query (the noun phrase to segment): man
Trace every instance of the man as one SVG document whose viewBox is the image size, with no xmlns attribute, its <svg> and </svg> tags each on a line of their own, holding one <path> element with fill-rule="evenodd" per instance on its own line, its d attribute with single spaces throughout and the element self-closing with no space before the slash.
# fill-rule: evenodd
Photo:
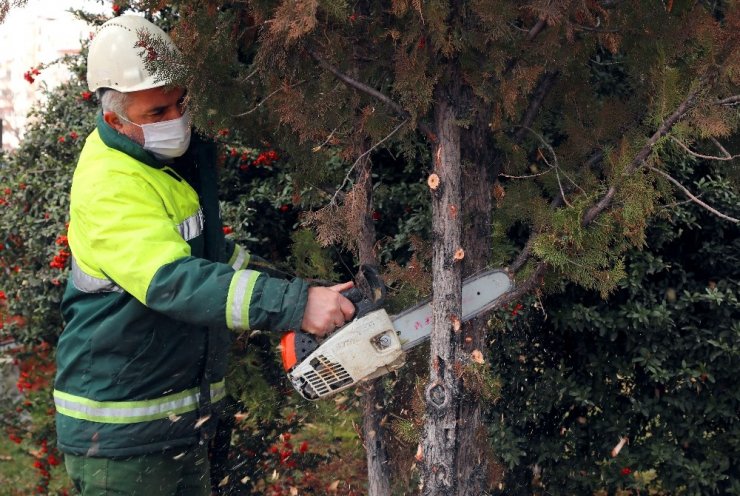
<svg viewBox="0 0 740 496">
<path fill-rule="evenodd" d="M 71 274 L 61 307 L 67 324 L 58 344 L 55 392 L 58 440 L 70 476 L 83 495 L 210 495 L 206 447 L 224 393 L 225 360 L 232 332 L 250 329 L 283 330 L 300 328 L 321 337 L 343 323 L 355 312 L 352 303 L 339 293 L 353 284 L 309 288 L 304 280 L 284 281 L 249 268 L 253 256 L 224 238 L 218 208 L 213 145 L 191 133 L 184 88 L 168 88 L 145 68 L 137 43 L 142 30 L 175 48 L 166 33 L 139 16 L 121 16 L 104 23 L 91 44 L 88 59 L 89 90 L 98 92 L 102 105 L 96 128 L 87 139 L 74 174 L 70 203 L 69 242 L 73 256 Z"/>
</svg>

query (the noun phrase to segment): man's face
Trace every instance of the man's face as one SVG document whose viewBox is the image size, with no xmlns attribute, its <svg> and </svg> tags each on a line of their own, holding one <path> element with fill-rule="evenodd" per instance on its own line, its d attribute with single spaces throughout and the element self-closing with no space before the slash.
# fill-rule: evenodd
<svg viewBox="0 0 740 496">
<path fill-rule="evenodd" d="M 109 111 L 104 112 L 103 116 L 106 123 L 139 144 L 144 145 L 143 130 L 130 122 L 140 125 L 172 120 L 181 117 L 185 110 L 184 102 L 186 91 L 182 88 L 173 88 L 159 87 L 150 89 L 128 93 L 128 104 L 125 117 L 131 122 L 121 119 L 115 112 Z"/>
</svg>

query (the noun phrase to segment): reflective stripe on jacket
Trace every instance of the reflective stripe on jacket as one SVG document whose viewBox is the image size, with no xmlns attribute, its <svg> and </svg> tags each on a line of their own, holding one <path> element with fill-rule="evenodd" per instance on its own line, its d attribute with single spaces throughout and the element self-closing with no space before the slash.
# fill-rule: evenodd
<svg viewBox="0 0 740 496">
<path fill-rule="evenodd" d="M 61 306 L 66 325 L 58 343 L 55 394 L 59 446 L 63 451 L 79 455 L 126 456 L 197 443 L 198 404 L 203 376 L 211 381 L 211 403 L 223 397 L 226 360 L 231 339 L 230 329 L 289 330 L 300 326 L 307 296 L 307 284 L 299 278 L 291 282 L 273 278 L 251 267 L 258 259 L 224 237 L 218 209 L 214 146 L 194 136 L 188 153 L 170 164 L 160 162 L 134 142 L 110 128 L 99 115 L 97 128 L 87 139 L 74 174 L 70 202 L 69 243 L 73 258 L 70 276 Z M 219 358 L 205 371 L 207 355 Z"/>
</svg>

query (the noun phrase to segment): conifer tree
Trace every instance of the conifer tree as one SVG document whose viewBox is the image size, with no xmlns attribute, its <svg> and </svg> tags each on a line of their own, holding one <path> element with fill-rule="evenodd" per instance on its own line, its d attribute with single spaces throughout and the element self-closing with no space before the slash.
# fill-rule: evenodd
<svg viewBox="0 0 740 496">
<path fill-rule="evenodd" d="M 481 341 L 482 326 L 459 332 L 461 261 L 474 266 L 507 263 L 518 288 L 499 303 L 503 305 L 526 293 L 552 289 L 562 278 L 608 295 L 624 275 L 622 257 L 626 249 L 643 245 L 646 224 L 658 204 L 674 198 L 670 164 L 661 163 L 654 152 L 674 140 L 690 149 L 711 146 L 726 155 L 721 141 L 737 130 L 739 10 L 732 2 L 569 0 L 419 2 L 407 0 L 348 3 L 340 0 L 308 1 L 174 1 L 181 20 L 172 30 L 184 53 L 182 57 L 160 52 L 159 67 L 166 77 L 187 83 L 200 125 L 250 127 L 257 137 L 269 130 L 301 166 L 304 180 L 320 182 L 330 153 L 352 164 L 364 152 L 393 144 L 413 159 L 411 142 L 420 134 L 431 149 L 432 162 L 417 165 L 429 174 L 432 215 L 435 324 L 431 339 L 425 434 L 421 451 L 424 494 L 480 494 L 483 477 L 463 474 L 462 453 L 477 451 L 458 437 L 465 403 L 481 401 L 464 393 L 463 372 L 473 363 L 467 342 Z M 497 205 L 491 231 L 479 237 L 493 239 L 491 251 L 466 249 L 461 238 L 471 221 L 469 191 L 461 191 L 463 165 L 477 172 L 483 198 L 493 194 Z M 354 208 L 358 203 L 340 205 L 336 193 L 312 219 L 326 240 L 354 246 L 356 228 L 347 229 L 347 219 L 359 219 L 359 212 L 336 213 Z M 159 9 L 163 2 L 140 2 Z M 475 421 L 463 428 L 476 431 Z"/>
</svg>

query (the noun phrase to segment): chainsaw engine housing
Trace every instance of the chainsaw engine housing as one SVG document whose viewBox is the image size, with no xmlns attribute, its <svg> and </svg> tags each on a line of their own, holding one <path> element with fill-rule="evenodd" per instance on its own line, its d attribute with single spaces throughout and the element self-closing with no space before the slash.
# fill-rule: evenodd
<svg viewBox="0 0 740 496">
<path fill-rule="evenodd" d="M 404 364 L 405 356 L 400 340 L 386 311 L 381 308 L 351 322 L 327 338 L 307 357 L 290 370 L 288 375 L 296 390 L 306 399 L 316 400 L 333 395 L 352 386 L 361 380 L 368 380 L 400 368 Z"/>
</svg>

